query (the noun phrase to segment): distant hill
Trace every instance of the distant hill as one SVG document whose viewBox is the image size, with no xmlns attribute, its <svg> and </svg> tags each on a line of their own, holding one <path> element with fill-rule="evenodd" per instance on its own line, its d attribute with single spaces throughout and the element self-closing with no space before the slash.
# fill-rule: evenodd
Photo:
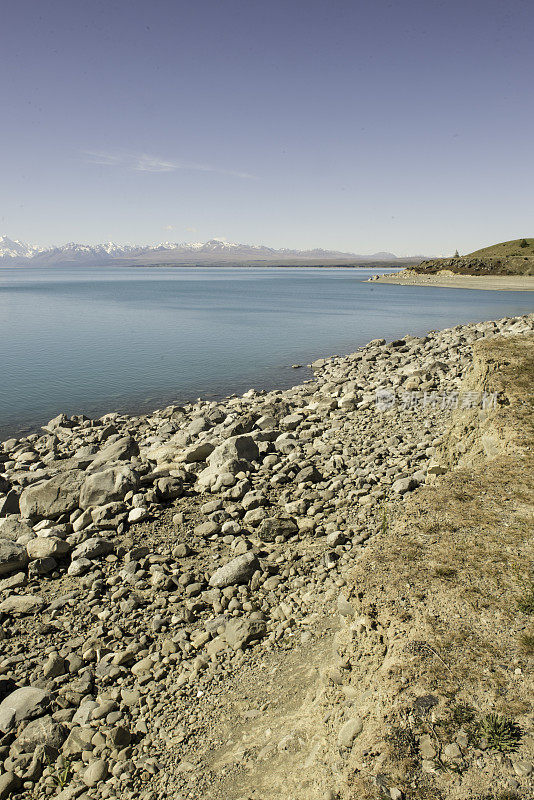
<svg viewBox="0 0 534 800">
<path fill-rule="evenodd" d="M 434 273 L 444 270 L 459 274 L 472 275 L 534 275 L 534 238 L 526 238 L 499 243 L 476 251 L 469 254 L 456 257 L 424 260 L 419 264 L 411 268 L 417 272 Z"/>
<path fill-rule="evenodd" d="M 96 245 L 86 245 L 71 242 L 57 247 L 46 248 L 11 239 L 6 236 L 0 236 L 0 266 L 43 266 L 66 265 L 102 266 L 111 265 L 186 265 L 297 264 L 346 263 L 368 265 L 373 263 L 399 265 L 412 263 L 417 259 L 398 259 L 395 254 L 383 251 L 368 255 L 319 249 L 307 250 L 276 249 L 264 246 L 228 242 L 220 239 L 213 239 L 204 243 L 178 243 L 166 242 L 156 245 L 119 245 L 112 242 Z"/>
</svg>

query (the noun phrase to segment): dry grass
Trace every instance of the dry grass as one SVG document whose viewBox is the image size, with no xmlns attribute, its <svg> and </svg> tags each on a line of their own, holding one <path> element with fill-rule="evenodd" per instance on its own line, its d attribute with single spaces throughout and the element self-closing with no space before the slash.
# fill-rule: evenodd
<svg viewBox="0 0 534 800">
<path fill-rule="evenodd" d="M 534 491 L 534 418 L 531 394 L 534 383 L 534 347 L 522 337 L 482 342 L 477 353 L 482 368 L 478 376 L 487 391 L 500 391 L 505 402 L 483 422 L 484 429 L 503 440 L 502 454 L 488 461 L 481 451 L 468 467 L 454 470 L 418 492 L 402 505 L 388 509 L 388 530 L 363 555 L 355 576 L 364 614 L 378 609 L 377 622 L 394 632 L 396 673 L 402 675 L 404 690 L 382 690 L 390 719 L 406 720 L 411 698 L 430 693 L 441 699 L 434 724 L 430 718 L 419 723 L 419 735 L 424 728 L 444 746 L 462 728 L 471 728 L 473 741 L 482 737 L 488 740 L 488 752 L 513 752 L 523 745 L 522 731 L 532 725 L 532 682 L 527 668 L 534 650 L 534 632 L 528 627 L 534 608 L 532 565 L 534 561 Z M 406 738 L 406 728 L 392 723 L 392 730 L 404 734 L 388 742 L 392 760 L 405 758 L 406 778 L 414 788 L 410 797 L 475 797 L 477 787 L 481 797 L 499 797 L 491 792 L 491 775 L 478 767 L 469 772 L 469 760 L 451 764 L 444 761 L 435 776 L 429 779 L 433 789 L 417 792 L 417 769 L 412 752 L 400 752 L 399 746 Z M 466 788 L 456 787 L 450 775 L 463 772 Z M 534 759 L 532 738 L 530 748 L 522 757 Z"/>
</svg>

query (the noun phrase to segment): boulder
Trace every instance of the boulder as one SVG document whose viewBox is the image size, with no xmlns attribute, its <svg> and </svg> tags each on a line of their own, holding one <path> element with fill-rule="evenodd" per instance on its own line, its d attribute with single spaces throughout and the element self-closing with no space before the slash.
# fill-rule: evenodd
<svg viewBox="0 0 534 800">
<path fill-rule="evenodd" d="M 155 487 L 157 496 L 160 501 L 165 503 L 170 502 L 180 497 L 183 493 L 183 484 L 181 479 L 177 477 L 162 477 L 156 481 Z"/>
<path fill-rule="evenodd" d="M 317 483 L 323 480 L 323 477 L 316 467 L 311 465 L 304 468 L 298 472 L 295 478 L 295 483 L 304 483 L 306 482 Z"/>
<path fill-rule="evenodd" d="M 236 584 L 246 583 L 251 578 L 253 574 L 259 566 L 259 562 L 254 553 L 249 551 L 235 558 L 215 571 L 210 578 L 209 582 L 212 587 L 221 588 Z"/>
<path fill-rule="evenodd" d="M 20 510 L 19 502 L 20 496 L 16 490 L 12 489 L 3 497 L 0 497 L 0 518 L 8 516 L 10 514 L 18 514 Z"/>
<path fill-rule="evenodd" d="M 45 605 L 43 598 L 37 595 L 25 594 L 13 594 L 8 596 L 0 604 L 0 612 L 8 614 L 30 614 L 41 610 Z"/>
<path fill-rule="evenodd" d="M 391 487 L 393 492 L 397 494 L 404 494 L 417 486 L 417 482 L 411 477 L 407 477 L 396 480 Z"/>
<path fill-rule="evenodd" d="M 15 773 L 11 771 L 0 773 L 0 800 L 6 800 L 13 794 L 19 790 L 22 784 L 22 779 Z"/>
<path fill-rule="evenodd" d="M 19 518 L 12 516 L 4 519 L 0 519 L 0 538 L 16 541 L 21 537 L 24 536 L 31 538 L 35 535 L 31 527 Z"/>
<path fill-rule="evenodd" d="M 25 567 L 28 562 L 28 557 L 26 547 L 11 540 L 0 538 L 0 576 L 19 571 Z"/>
<path fill-rule="evenodd" d="M 71 545 L 67 542 L 54 536 L 48 537 L 37 537 L 29 541 L 26 546 L 28 556 L 32 559 L 53 558 L 57 559 L 62 557 L 71 551 Z"/>
<path fill-rule="evenodd" d="M 207 459 L 208 464 L 212 467 L 220 467 L 227 462 L 234 460 L 244 460 L 248 462 L 259 459 L 259 452 L 258 447 L 255 441 L 251 436 L 245 435 L 241 435 L 228 438 L 224 442 L 214 449 Z"/>
<path fill-rule="evenodd" d="M 65 728 L 53 720 L 52 716 L 48 715 L 29 722 L 22 732 L 17 738 L 12 746 L 12 750 L 15 754 L 28 753 L 33 753 L 39 746 L 46 746 L 59 750 L 66 738 L 67 732 Z"/>
<path fill-rule="evenodd" d="M 261 521 L 258 531 L 258 537 L 265 542 L 271 542 L 275 541 L 276 537 L 281 536 L 288 538 L 298 532 L 298 525 L 290 518 L 267 517 Z"/>
<path fill-rule="evenodd" d="M 192 463 L 203 462 L 211 455 L 214 450 L 214 445 L 208 442 L 192 445 L 185 450 L 184 455 L 185 462 Z"/>
<path fill-rule="evenodd" d="M 46 426 L 42 426 L 42 429 L 48 432 L 52 432 L 56 431 L 61 428 L 66 429 L 70 429 L 74 428 L 76 424 L 73 420 L 69 419 L 66 415 L 62 413 L 48 422 Z"/>
<path fill-rule="evenodd" d="M 79 499 L 80 508 L 84 509 L 93 506 L 102 506 L 114 501 L 122 500 L 129 491 L 136 489 L 139 483 L 138 474 L 130 467 L 125 465 L 112 467 L 108 469 L 90 474 L 86 478 L 82 486 Z"/>
<path fill-rule="evenodd" d="M 107 762 L 103 759 L 97 759 L 91 763 L 83 773 L 82 778 L 87 787 L 93 787 L 108 777 L 109 772 Z"/>
<path fill-rule="evenodd" d="M 78 501 L 83 480 L 83 473 L 77 469 L 72 471 L 60 473 L 52 478 L 27 486 L 23 491 L 20 497 L 20 510 L 23 517 L 29 519 L 52 518 L 72 511 L 78 507 Z"/>
<path fill-rule="evenodd" d="M 225 627 L 224 635 L 227 642 L 234 650 L 242 649 L 254 641 L 261 639 L 266 634 L 266 626 L 265 622 L 258 620 L 237 619 L 228 621 Z"/>
<path fill-rule="evenodd" d="M 97 536 L 88 539 L 76 547 L 72 553 L 72 562 L 82 559 L 92 560 L 108 554 L 113 551 L 113 544 L 107 540 Z"/>
<path fill-rule="evenodd" d="M 127 461 L 139 454 L 139 447 L 136 441 L 130 435 L 119 439 L 104 448 L 98 452 L 88 468 L 88 472 L 95 472 L 114 462 L 123 461 Z"/>
<path fill-rule="evenodd" d="M 0 732 L 6 733 L 12 729 L 15 725 L 24 720 L 32 719 L 45 713 L 50 703 L 50 696 L 45 690 L 35 687 L 21 687 L 7 695 L 0 703 Z"/>
</svg>

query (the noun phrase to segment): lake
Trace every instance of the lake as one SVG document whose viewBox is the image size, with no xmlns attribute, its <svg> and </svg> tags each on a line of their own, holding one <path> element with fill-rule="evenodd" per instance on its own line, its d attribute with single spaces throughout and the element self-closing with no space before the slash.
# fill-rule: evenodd
<svg viewBox="0 0 534 800">
<path fill-rule="evenodd" d="M 283 388 L 309 378 L 309 370 L 291 370 L 292 363 L 306 364 L 319 357 L 351 352 L 375 337 L 397 338 L 408 332 L 415 335 L 457 324 L 532 312 L 534 299 L 526 293 L 397 286 L 364 282 L 370 275 L 387 270 L 334 268 L 172 268 L 114 267 L 98 268 L 48 267 L 44 268 L 0 268 L 0 316 L 2 335 L 0 362 L 0 438 L 35 429 L 61 412 L 97 416 L 116 410 L 140 413 L 165 405 L 244 392 L 250 388 Z"/>
</svg>

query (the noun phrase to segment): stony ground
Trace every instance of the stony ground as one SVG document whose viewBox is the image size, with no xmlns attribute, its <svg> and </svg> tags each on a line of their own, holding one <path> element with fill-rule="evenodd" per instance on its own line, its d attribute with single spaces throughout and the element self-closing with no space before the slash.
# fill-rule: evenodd
<svg viewBox="0 0 534 800">
<path fill-rule="evenodd" d="M 390 557 L 391 518 L 450 469 L 444 450 L 455 406 L 492 409 L 496 397 L 461 391 L 462 380 L 472 367 L 474 345 L 497 336 L 533 336 L 534 315 L 454 328 L 388 343 L 377 339 L 350 356 L 315 362 L 316 379 L 284 392 L 253 392 L 221 402 L 172 407 L 139 418 L 109 415 L 99 420 L 58 417 L 41 434 L 3 442 L 0 461 L 0 798 L 109 798 L 239 800 L 246 798 L 363 798 L 368 790 L 357 775 L 373 775 L 369 797 L 445 797 L 437 783 L 426 796 L 421 783 L 392 768 L 385 778 L 362 710 L 375 689 L 369 677 L 387 662 L 387 637 L 354 584 L 353 570 L 365 563 L 368 576 Z M 439 754 L 426 727 L 415 732 L 405 746 L 426 754 L 426 775 L 463 773 L 456 751 L 464 745 L 452 739 Z M 528 792 L 532 765 L 508 766 L 517 784 L 510 791 Z M 369 645 L 356 670 L 346 631 Z M 417 696 L 423 714 L 438 704 L 430 690 Z M 409 614 L 411 577 L 395 600 Z M 458 798 L 471 797 L 478 784 L 472 782 Z M 358 684 L 366 684 L 367 697 L 357 693 Z"/>
</svg>

